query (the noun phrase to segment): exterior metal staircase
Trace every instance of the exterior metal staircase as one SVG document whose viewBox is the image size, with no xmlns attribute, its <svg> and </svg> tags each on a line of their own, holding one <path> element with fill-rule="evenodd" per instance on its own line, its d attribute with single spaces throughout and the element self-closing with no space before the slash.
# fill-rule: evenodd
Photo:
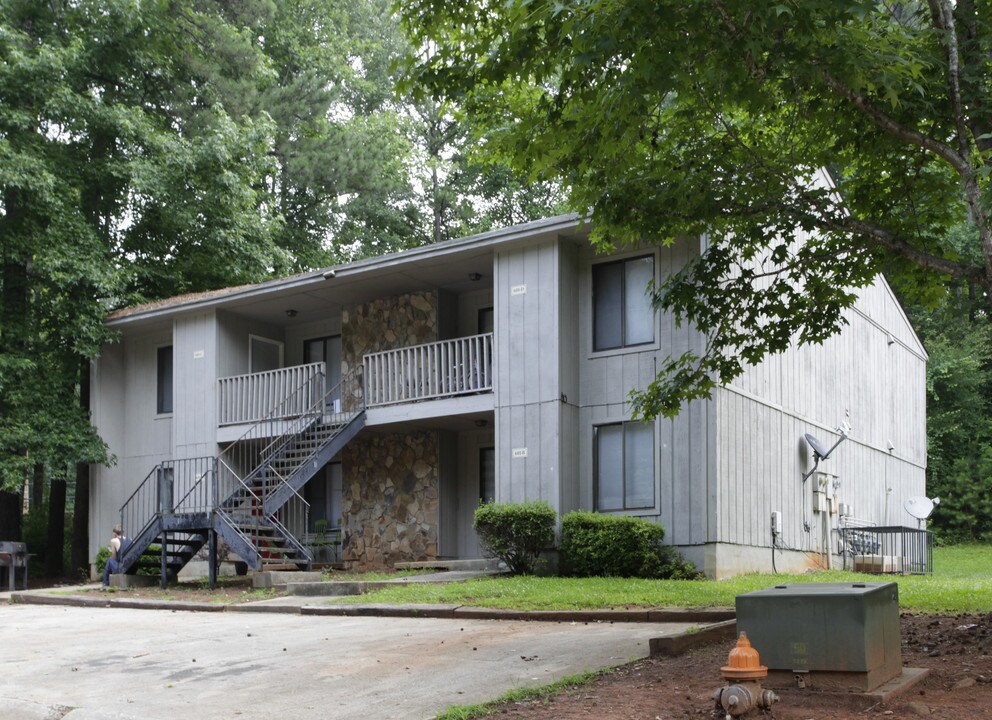
<svg viewBox="0 0 992 720">
<path fill-rule="evenodd" d="M 218 536 L 254 570 L 309 568 L 313 557 L 300 537 L 308 533 L 309 505 L 301 494 L 303 488 L 365 425 L 365 410 L 361 375 L 355 370 L 301 412 L 288 413 L 287 408 L 301 408 L 300 396 L 314 393 L 310 383 L 300 387 L 217 456 L 164 461 L 156 466 L 121 508 L 121 528 L 132 542 L 121 558 L 121 572 L 130 573 L 142 568 L 156 567 L 163 583 L 186 565 L 206 544 L 210 545 L 210 577 L 213 582 L 216 568 L 216 540 Z"/>
</svg>

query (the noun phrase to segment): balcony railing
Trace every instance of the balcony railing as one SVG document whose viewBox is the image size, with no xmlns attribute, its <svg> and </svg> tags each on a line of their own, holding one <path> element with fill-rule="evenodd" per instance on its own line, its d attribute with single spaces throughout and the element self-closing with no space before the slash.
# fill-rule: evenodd
<svg viewBox="0 0 992 720">
<path fill-rule="evenodd" d="M 493 362 L 492 333 L 478 335 L 367 354 L 364 358 L 365 400 L 368 407 L 449 397 L 491 391 L 493 386 Z"/>
<path fill-rule="evenodd" d="M 264 372 L 228 377 L 219 379 L 218 422 L 220 426 L 244 423 L 251 423 L 270 416 L 274 409 L 283 404 L 281 415 L 285 417 L 296 417 L 325 395 L 325 374 L 324 363 L 313 363 Z"/>
</svg>

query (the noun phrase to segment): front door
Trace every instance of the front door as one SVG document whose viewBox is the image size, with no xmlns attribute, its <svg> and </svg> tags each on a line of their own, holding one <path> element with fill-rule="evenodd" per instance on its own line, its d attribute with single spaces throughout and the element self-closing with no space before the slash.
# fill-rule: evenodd
<svg viewBox="0 0 992 720">
<path fill-rule="evenodd" d="M 304 340 L 304 364 L 324 362 L 326 386 L 329 392 L 328 397 L 328 404 L 340 403 L 340 392 L 342 353 L 341 335 L 336 335 L 319 338 Z"/>
</svg>

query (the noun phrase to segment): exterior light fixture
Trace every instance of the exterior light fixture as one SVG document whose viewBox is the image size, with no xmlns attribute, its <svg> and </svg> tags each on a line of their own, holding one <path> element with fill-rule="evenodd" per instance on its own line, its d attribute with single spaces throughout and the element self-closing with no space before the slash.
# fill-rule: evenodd
<svg viewBox="0 0 992 720">
<path fill-rule="evenodd" d="M 481 274 L 476 272 L 471 272 L 468 276 L 471 281 L 476 282 L 480 280 L 481 280 L 482 276 Z"/>
<path fill-rule="evenodd" d="M 297 316 L 299 312 L 295 309 L 290 308 L 285 311 L 285 313 L 289 318 L 293 318 Z"/>
</svg>

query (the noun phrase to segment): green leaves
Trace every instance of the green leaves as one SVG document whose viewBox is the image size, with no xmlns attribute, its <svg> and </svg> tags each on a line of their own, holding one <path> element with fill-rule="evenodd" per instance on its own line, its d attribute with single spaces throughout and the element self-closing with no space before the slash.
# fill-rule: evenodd
<svg viewBox="0 0 992 720">
<path fill-rule="evenodd" d="M 946 244 L 946 228 L 971 216 L 982 240 L 975 247 L 992 248 L 987 142 L 975 140 L 992 130 L 987 54 L 992 48 L 992 17 L 970 3 L 935 3 L 955 16 L 956 34 L 947 31 L 922 2 L 891 6 L 857 0 L 803 0 L 764 6 L 742 0 L 671 2 L 513 2 L 481 6 L 417 0 L 400 8 L 415 47 L 432 47 L 432 54 L 408 57 L 407 74 L 427 94 L 462 98 L 488 148 L 516 169 L 557 181 L 569 191 L 569 208 L 593 219 L 594 241 L 605 247 L 706 236 L 707 250 L 656 295 L 656 303 L 704 331 L 706 345 L 668 363 L 665 378 L 635 398 L 641 414 L 674 413 L 683 400 L 707 396 L 716 383 L 729 383 L 745 365 L 796 343 L 818 343 L 842 326 L 843 312 L 881 269 L 972 278 L 992 291 L 992 257 L 964 255 Z M 948 58 L 956 58 L 961 72 L 955 75 Z"/>
<path fill-rule="evenodd" d="M 480 542 L 487 552 L 504 562 L 513 574 L 530 574 L 534 572 L 539 554 L 553 545 L 557 514 L 546 501 L 526 501 L 521 503 L 490 503 L 481 505 L 475 512 L 473 526 L 479 534 Z"/>
</svg>

